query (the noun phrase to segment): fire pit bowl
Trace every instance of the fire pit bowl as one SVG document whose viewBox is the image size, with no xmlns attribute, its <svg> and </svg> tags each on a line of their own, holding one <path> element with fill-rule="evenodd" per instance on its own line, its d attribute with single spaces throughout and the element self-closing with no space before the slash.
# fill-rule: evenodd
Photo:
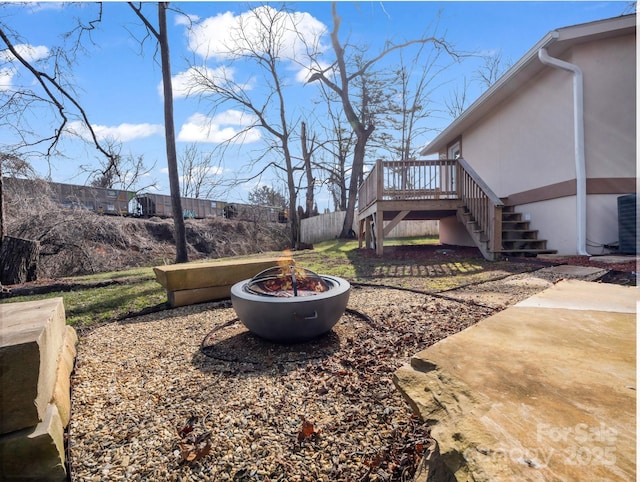
<svg viewBox="0 0 640 482">
<path fill-rule="evenodd" d="M 350 284 L 346 280 L 336 277 L 318 274 L 302 268 L 290 266 L 269 268 L 250 279 L 241 281 L 231 287 L 231 301 L 238 317 L 248 330 L 260 337 L 274 342 L 293 343 L 306 341 L 328 332 L 339 320 L 345 311 L 350 291 Z"/>
</svg>

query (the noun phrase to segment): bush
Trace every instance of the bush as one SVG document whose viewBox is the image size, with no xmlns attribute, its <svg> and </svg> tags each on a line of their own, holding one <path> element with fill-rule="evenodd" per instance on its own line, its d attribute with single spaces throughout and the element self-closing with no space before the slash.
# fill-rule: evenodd
<svg viewBox="0 0 640 482">
<path fill-rule="evenodd" d="M 24 192 L 9 192 L 6 199 L 6 235 L 39 241 L 41 247 L 37 274 L 39 278 L 56 278 L 120 270 L 134 267 L 173 263 L 175 256 L 174 227 L 171 219 L 146 219 L 101 215 L 82 209 L 65 209 L 50 201 L 44 185 Z M 185 220 L 189 259 L 215 258 L 269 251 L 281 251 L 288 245 L 288 234 L 286 225 L 237 221 L 220 218 L 199 220 Z"/>
</svg>

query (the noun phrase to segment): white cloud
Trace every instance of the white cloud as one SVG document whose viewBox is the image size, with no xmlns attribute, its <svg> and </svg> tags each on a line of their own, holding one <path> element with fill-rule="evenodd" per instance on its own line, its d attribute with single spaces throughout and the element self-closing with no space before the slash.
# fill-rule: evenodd
<svg viewBox="0 0 640 482">
<path fill-rule="evenodd" d="M 35 46 L 27 44 L 18 44 L 13 46 L 19 55 L 29 62 L 35 62 L 43 59 L 49 56 L 49 51 L 48 47 L 40 45 L 41 46 Z M 7 62 L 12 62 L 16 60 L 12 52 L 6 49 L 0 51 L 0 60 L 3 60 Z"/>
<path fill-rule="evenodd" d="M 157 124 L 147 124 L 149 123 L 135 124 L 124 123 L 117 126 L 92 125 L 93 130 L 99 140 L 107 139 L 112 139 L 121 142 L 126 142 L 155 135 L 164 135 L 164 126 Z M 70 132 L 83 138 L 88 139 L 90 136 L 88 129 L 79 121 L 73 121 L 68 124 L 67 129 Z"/>
<path fill-rule="evenodd" d="M 12 79 L 16 72 L 15 69 L 9 68 L 0 68 L 0 91 L 6 91 L 11 90 L 12 86 Z"/>
<path fill-rule="evenodd" d="M 231 110 L 216 115 L 212 117 L 199 113 L 192 115 L 185 124 L 183 124 L 177 137 L 177 141 L 192 142 L 217 143 L 228 142 L 245 144 L 255 142 L 261 139 L 260 131 L 256 128 L 251 127 L 256 121 L 255 117 L 238 111 Z"/>
<path fill-rule="evenodd" d="M 326 72 L 331 66 L 330 64 L 321 62 L 321 63 L 315 65 L 302 68 L 297 72 L 296 76 L 296 80 L 302 83 L 306 83 L 311 75 L 316 72 Z"/>
<path fill-rule="evenodd" d="M 218 67 L 214 69 L 203 66 L 201 67 L 190 67 L 187 71 L 181 72 L 172 77 L 172 85 L 174 98 L 178 98 L 185 97 L 191 94 L 204 94 L 209 90 L 208 86 L 213 84 L 226 86 L 233 82 L 234 69 L 223 66 Z M 158 85 L 158 92 L 161 97 L 163 94 L 163 85 L 161 81 Z M 243 85 L 237 87 L 246 90 L 252 89 L 251 85 Z"/>
<path fill-rule="evenodd" d="M 264 25 L 273 25 L 273 31 L 277 33 L 279 48 L 278 57 L 292 61 L 305 62 L 307 49 L 326 48 L 321 43 L 321 38 L 327 31 L 327 27 L 307 12 L 281 12 L 268 5 L 264 5 L 238 15 L 228 12 L 207 18 L 195 25 L 188 32 L 188 40 L 189 48 L 204 59 L 224 60 L 255 49 L 259 50 L 265 36 Z"/>
<path fill-rule="evenodd" d="M 8 91 L 13 89 L 13 79 L 18 73 L 18 66 L 20 65 L 12 53 L 8 49 L 0 50 L 0 60 L 13 65 L 0 68 L 0 91 Z M 27 44 L 19 44 L 14 46 L 17 53 L 27 61 L 33 63 L 48 57 L 50 52 L 46 46 L 34 46 Z"/>
<path fill-rule="evenodd" d="M 175 25 L 182 25 L 189 26 L 196 22 L 200 21 L 200 17 L 196 15 L 178 14 L 176 14 L 175 19 Z"/>
</svg>

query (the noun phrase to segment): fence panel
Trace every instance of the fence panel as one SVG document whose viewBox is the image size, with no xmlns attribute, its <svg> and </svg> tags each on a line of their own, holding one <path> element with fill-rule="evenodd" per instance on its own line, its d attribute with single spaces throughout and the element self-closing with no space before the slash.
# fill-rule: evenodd
<svg viewBox="0 0 640 482">
<path fill-rule="evenodd" d="M 345 212 L 334 212 L 319 215 L 301 220 L 301 227 L 300 232 L 301 242 L 311 244 L 333 239 L 337 238 L 341 231 L 344 222 Z M 402 221 L 390 232 L 387 238 L 397 238 L 423 236 L 435 236 L 439 234 L 438 221 L 428 220 L 423 221 Z M 357 234 L 357 212 L 355 212 L 353 229 Z"/>
</svg>

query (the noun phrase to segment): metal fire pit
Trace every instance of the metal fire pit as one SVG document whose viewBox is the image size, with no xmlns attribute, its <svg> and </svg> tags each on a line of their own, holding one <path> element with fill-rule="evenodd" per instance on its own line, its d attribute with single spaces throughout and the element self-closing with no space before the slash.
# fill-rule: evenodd
<svg viewBox="0 0 640 482">
<path fill-rule="evenodd" d="M 344 313 L 349 297 L 350 285 L 346 280 L 336 277 L 316 274 L 312 271 L 297 267 L 290 266 L 268 268 L 253 278 L 235 283 L 231 289 L 231 301 L 238 317 L 248 330 L 261 337 L 275 342 L 292 343 L 309 340 L 330 331 Z"/>
</svg>

